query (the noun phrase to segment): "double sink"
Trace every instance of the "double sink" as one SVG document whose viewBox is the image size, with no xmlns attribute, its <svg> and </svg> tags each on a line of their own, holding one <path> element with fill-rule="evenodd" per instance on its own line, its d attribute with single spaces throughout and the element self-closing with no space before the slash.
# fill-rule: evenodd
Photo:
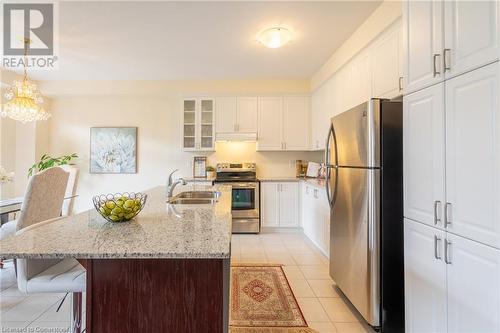
<svg viewBox="0 0 500 333">
<path fill-rule="evenodd" d="M 217 202 L 220 197 L 221 193 L 216 191 L 189 191 L 180 193 L 173 197 L 168 200 L 168 203 L 173 204 L 213 204 Z"/>
</svg>

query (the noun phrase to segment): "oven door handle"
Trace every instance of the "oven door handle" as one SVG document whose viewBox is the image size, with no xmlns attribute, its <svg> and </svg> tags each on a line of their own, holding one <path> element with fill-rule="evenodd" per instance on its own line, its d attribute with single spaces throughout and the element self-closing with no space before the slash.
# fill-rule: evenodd
<svg viewBox="0 0 500 333">
<path fill-rule="evenodd" d="M 258 186 L 254 184 L 244 183 L 236 184 L 238 183 L 227 183 L 227 184 L 232 186 L 233 188 L 237 188 L 241 189 L 242 188 L 247 188 L 254 189 Z"/>
</svg>

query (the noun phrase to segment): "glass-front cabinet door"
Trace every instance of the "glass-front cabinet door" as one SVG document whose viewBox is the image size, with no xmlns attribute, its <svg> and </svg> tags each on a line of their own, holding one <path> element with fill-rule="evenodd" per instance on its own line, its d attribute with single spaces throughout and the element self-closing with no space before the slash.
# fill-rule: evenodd
<svg viewBox="0 0 500 333">
<path fill-rule="evenodd" d="M 201 99 L 200 101 L 201 109 L 201 113 L 200 111 L 201 117 L 201 150 L 208 149 L 214 149 L 214 99 Z"/>
<path fill-rule="evenodd" d="M 183 149 L 196 149 L 196 105 L 197 103 L 195 99 L 183 100 Z"/>
<path fill-rule="evenodd" d="M 183 100 L 183 110 L 182 119 L 183 123 L 182 146 L 184 151 L 193 151 L 214 150 L 214 135 L 215 131 L 214 126 L 214 120 L 215 100 L 210 98 L 187 98 Z"/>
</svg>

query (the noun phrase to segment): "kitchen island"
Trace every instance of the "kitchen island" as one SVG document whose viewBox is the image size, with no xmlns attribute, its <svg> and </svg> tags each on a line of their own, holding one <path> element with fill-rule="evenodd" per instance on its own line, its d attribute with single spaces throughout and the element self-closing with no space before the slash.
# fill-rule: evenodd
<svg viewBox="0 0 500 333">
<path fill-rule="evenodd" d="M 222 192 L 216 204 L 172 205 L 166 203 L 165 189 L 160 187 L 147 191 L 148 199 L 143 211 L 132 221 L 121 223 L 109 223 L 93 209 L 73 216 L 62 218 L 0 241 L 0 257 L 17 259 L 26 258 L 53 259 L 77 258 L 87 270 L 86 333 L 125 332 L 227 332 L 228 326 L 229 280 L 231 228 L 231 188 L 226 186 L 202 188 Z"/>
</svg>

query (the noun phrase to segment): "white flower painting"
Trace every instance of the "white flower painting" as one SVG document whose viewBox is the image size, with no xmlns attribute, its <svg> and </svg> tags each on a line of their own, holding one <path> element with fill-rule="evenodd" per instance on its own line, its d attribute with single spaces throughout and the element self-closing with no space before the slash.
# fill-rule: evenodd
<svg viewBox="0 0 500 333">
<path fill-rule="evenodd" d="M 91 128 L 90 153 L 90 173 L 137 173 L 136 159 L 137 141 L 137 127 L 110 128 L 104 127 Z"/>
</svg>

